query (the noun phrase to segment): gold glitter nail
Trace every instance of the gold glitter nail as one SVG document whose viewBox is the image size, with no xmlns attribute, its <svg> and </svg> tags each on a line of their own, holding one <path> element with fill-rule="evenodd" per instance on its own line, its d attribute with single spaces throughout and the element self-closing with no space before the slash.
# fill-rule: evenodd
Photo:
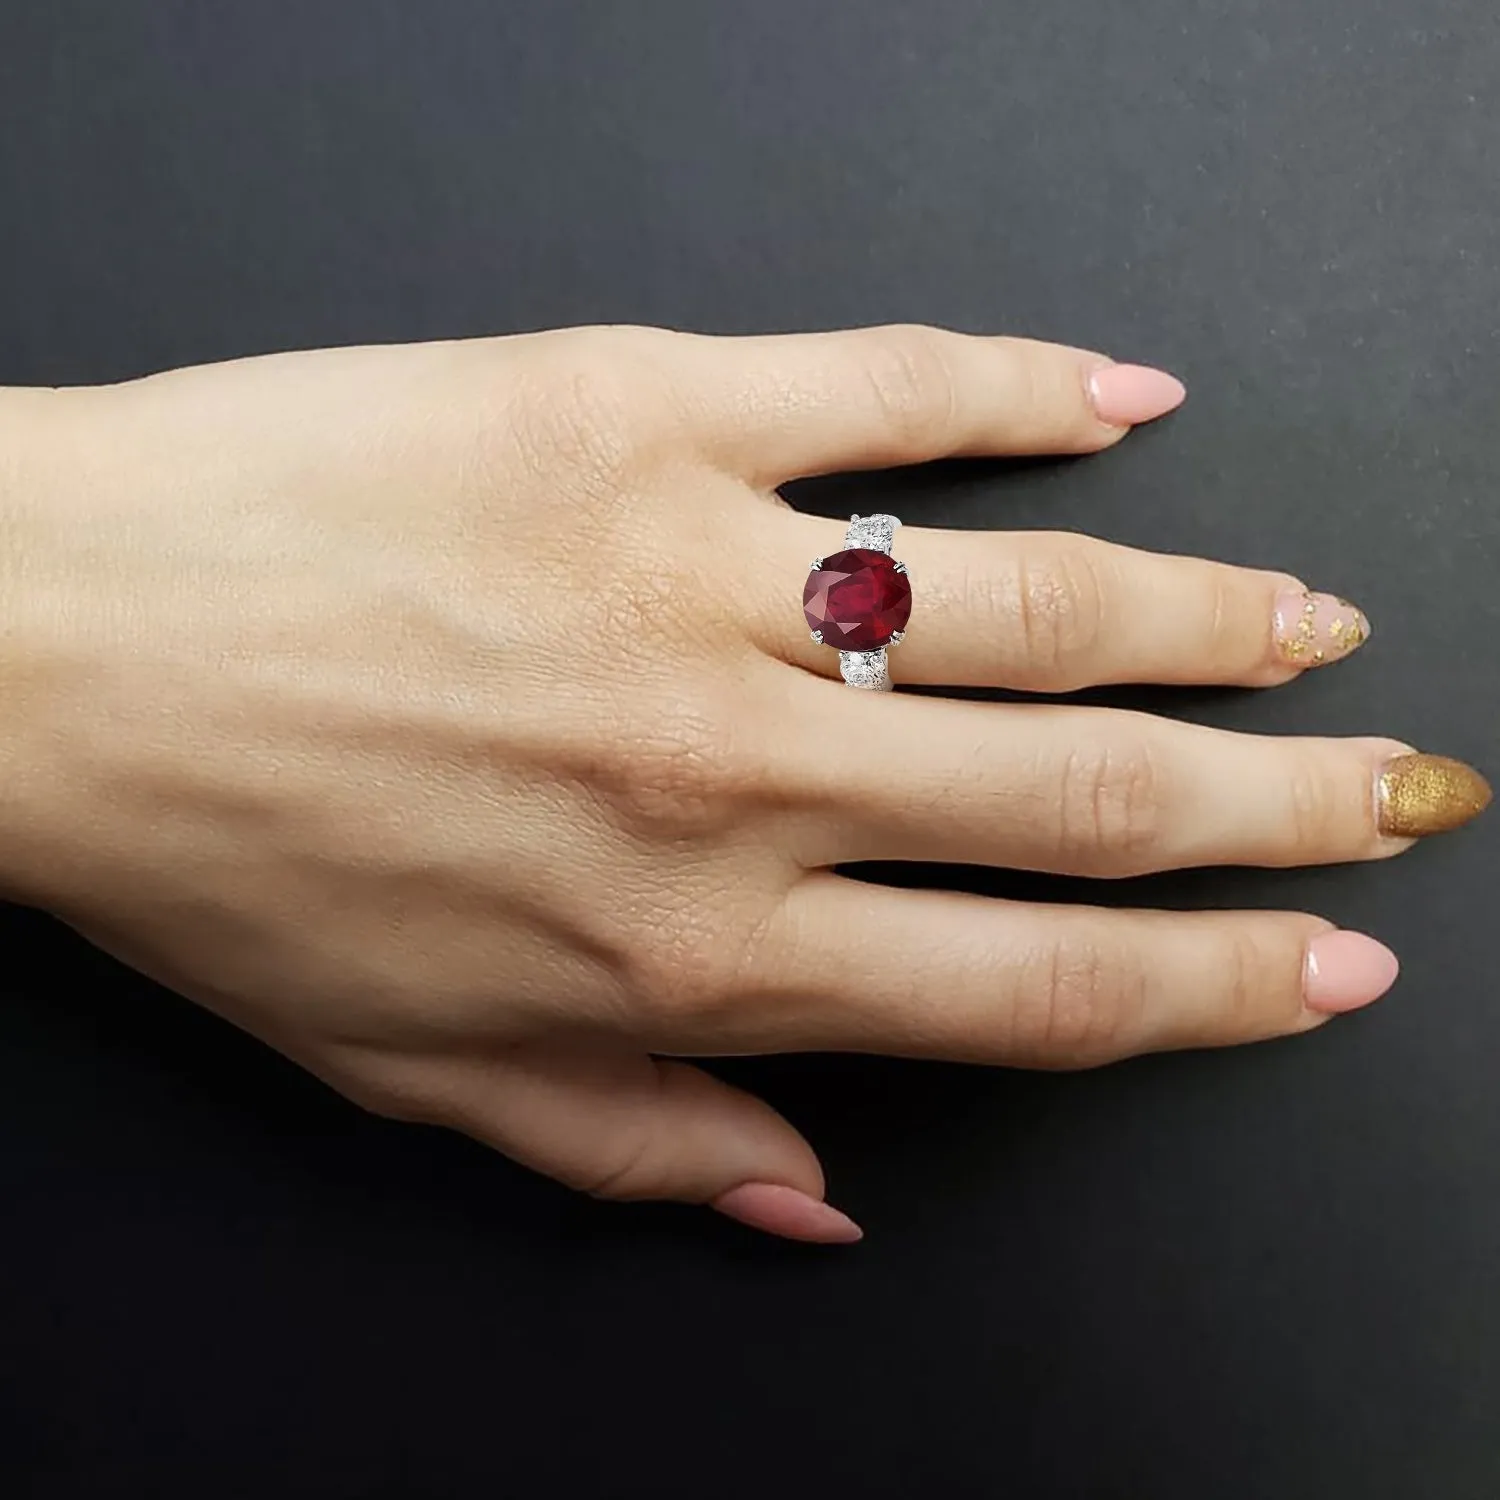
<svg viewBox="0 0 1500 1500">
<path fill-rule="evenodd" d="M 1386 764 L 1378 780 L 1379 832 L 1390 837 L 1417 838 L 1456 829 L 1479 815 L 1490 804 L 1492 793 L 1489 784 L 1481 774 L 1461 761 L 1439 756 L 1415 753 L 1397 757 Z"/>
<path fill-rule="evenodd" d="M 1315 666 L 1343 659 L 1369 639 L 1370 627 L 1364 614 L 1347 601 L 1332 595 L 1299 590 L 1285 592 L 1277 600 L 1274 619 L 1274 632 L 1279 653 L 1290 665 Z"/>
</svg>

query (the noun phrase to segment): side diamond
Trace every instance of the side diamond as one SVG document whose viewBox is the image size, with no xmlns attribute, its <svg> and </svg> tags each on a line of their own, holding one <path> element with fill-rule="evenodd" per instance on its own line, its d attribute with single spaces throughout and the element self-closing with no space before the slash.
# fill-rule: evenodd
<svg viewBox="0 0 1500 1500">
<path fill-rule="evenodd" d="M 846 683 L 854 687 L 876 691 L 889 691 L 892 687 L 888 670 L 885 650 L 867 652 L 846 651 L 840 653 L 841 673 Z"/>
<path fill-rule="evenodd" d="M 865 548 L 889 552 L 893 544 L 895 529 L 900 523 L 897 518 L 888 515 L 852 516 L 846 534 L 845 549 Z"/>
</svg>

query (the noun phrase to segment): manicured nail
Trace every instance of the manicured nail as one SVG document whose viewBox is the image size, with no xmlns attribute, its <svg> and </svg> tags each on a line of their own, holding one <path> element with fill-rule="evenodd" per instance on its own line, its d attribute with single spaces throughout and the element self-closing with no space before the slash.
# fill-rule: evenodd
<svg viewBox="0 0 1500 1500">
<path fill-rule="evenodd" d="M 1337 930 L 1324 933 L 1311 942 L 1306 955 L 1304 978 L 1304 1000 L 1309 1009 L 1329 1014 L 1348 1012 L 1369 1004 L 1387 992 L 1398 977 L 1399 964 L 1394 952 L 1372 938 L 1352 931 Z"/>
<path fill-rule="evenodd" d="M 1186 395 L 1186 388 L 1180 380 L 1164 371 L 1137 365 L 1118 364 L 1100 367 L 1089 375 L 1088 388 L 1096 413 L 1101 421 L 1111 426 L 1128 427 L 1159 418 L 1181 405 Z"/>
<path fill-rule="evenodd" d="M 1370 637 L 1371 629 L 1367 618 L 1357 607 L 1333 595 L 1297 589 L 1279 593 L 1274 606 L 1273 629 L 1277 650 L 1284 661 L 1301 669 L 1321 666 L 1347 657 Z"/>
<path fill-rule="evenodd" d="M 1490 786 L 1481 774 L 1465 763 L 1445 757 L 1416 753 L 1399 756 L 1386 763 L 1377 780 L 1377 803 L 1379 831 L 1389 837 L 1418 838 L 1459 828 L 1483 812 L 1493 798 Z"/>
<path fill-rule="evenodd" d="M 815 1243 L 850 1244 L 863 1238 L 863 1230 L 845 1215 L 833 1207 L 791 1187 L 768 1183 L 746 1183 L 721 1195 L 710 1205 L 719 1212 L 748 1226 L 788 1238 Z"/>
</svg>

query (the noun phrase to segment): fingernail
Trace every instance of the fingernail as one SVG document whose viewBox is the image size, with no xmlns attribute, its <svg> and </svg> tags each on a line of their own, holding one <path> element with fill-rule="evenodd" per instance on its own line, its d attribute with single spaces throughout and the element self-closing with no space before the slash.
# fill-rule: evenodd
<svg viewBox="0 0 1500 1500">
<path fill-rule="evenodd" d="M 1181 405 L 1186 395 L 1186 388 L 1180 380 L 1164 371 L 1137 365 L 1117 364 L 1100 367 L 1089 375 L 1088 388 L 1096 413 L 1101 421 L 1109 425 L 1123 427 L 1132 426 L 1159 418 Z"/>
<path fill-rule="evenodd" d="M 1459 828 L 1483 812 L 1493 798 L 1490 786 L 1482 775 L 1464 762 L 1440 756 L 1416 753 L 1399 756 L 1386 763 L 1376 783 L 1379 832 L 1390 837 L 1418 838 Z"/>
<path fill-rule="evenodd" d="M 863 1231 L 856 1223 L 835 1208 L 799 1190 L 783 1185 L 755 1182 L 741 1185 L 719 1196 L 711 1205 L 715 1210 L 750 1227 L 788 1238 L 815 1243 L 836 1244 L 854 1243 L 863 1238 Z"/>
<path fill-rule="evenodd" d="M 1399 962 L 1392 951 L 1372 938 L 1356 932 L 1337 930 L 1322 934 L 1310 943 L 1305 960 L 1304 999 L 1309 1009 L 1329 1014 L 1348 1012 L 1369 1004 L 1387 992 L 1399 973 Z"/>
<path fill-rule="evenodd" d="M 1278 595 L 1274 606 L 1273 631 L 1278 653 L 1287 663 L 1302 668 L 1321 666 L 1348 656 L 1369 638 L 1371 629 L 1367 618 L 1357 607 L 1333 595 L 1299 589 L 1285 591 Z"/>
</svg>

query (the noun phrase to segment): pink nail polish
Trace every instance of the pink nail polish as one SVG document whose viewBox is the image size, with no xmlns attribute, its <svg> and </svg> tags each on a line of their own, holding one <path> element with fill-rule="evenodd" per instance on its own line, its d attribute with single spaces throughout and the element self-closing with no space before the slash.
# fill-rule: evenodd
<svg viewBox="0 0 1500 1500">
<path fill-rule="evenodd" d="M 1186 395 L 1185 385 L 1175 377 L 1163 371 L 1143 366 L 1122 364 L 1101 367 L 1091 372 L 1088 382 L 1089 391 L 1098 419 L 1111 426 L 1128 427 L 1159 418 L 1181 405 Z"/>
<path fill-rule="evenodd" d="M 1304 998 L 1308 1009 L 1333 1014 L 1355 1010 L 1376 1000 L 1390 989 L 1399 972 L 1399 963 L 1394 953 L 1376 940 L 1357 932 L 1339 930 L 1325 933 L 1311 941 L 1306 955 L 1304 978 Z"/>
<path fill-rule="evenodd" d="M 1276 599 L 1273 617 L 1273 633 L 1279 655 L 1289 664 L 1302 668 L 1321 666 L 1348 656 L 1369 638 L 1371 629 L 1368 619 L 1357 607 L 1333 595 L 1297 589 L 1284 591 Z"/>
<path fill-rule="evenodd" d="M 721 1195 L 710 1205 L 717 1211 L 748 1226 L 791 1239 L 823 1244 L 848 1244 L 862 1240 L 863 1232 L 857 1224 L 835 1208 L 792 1187 L 768 1183 L 746 1183 Z"/>
</svg>

